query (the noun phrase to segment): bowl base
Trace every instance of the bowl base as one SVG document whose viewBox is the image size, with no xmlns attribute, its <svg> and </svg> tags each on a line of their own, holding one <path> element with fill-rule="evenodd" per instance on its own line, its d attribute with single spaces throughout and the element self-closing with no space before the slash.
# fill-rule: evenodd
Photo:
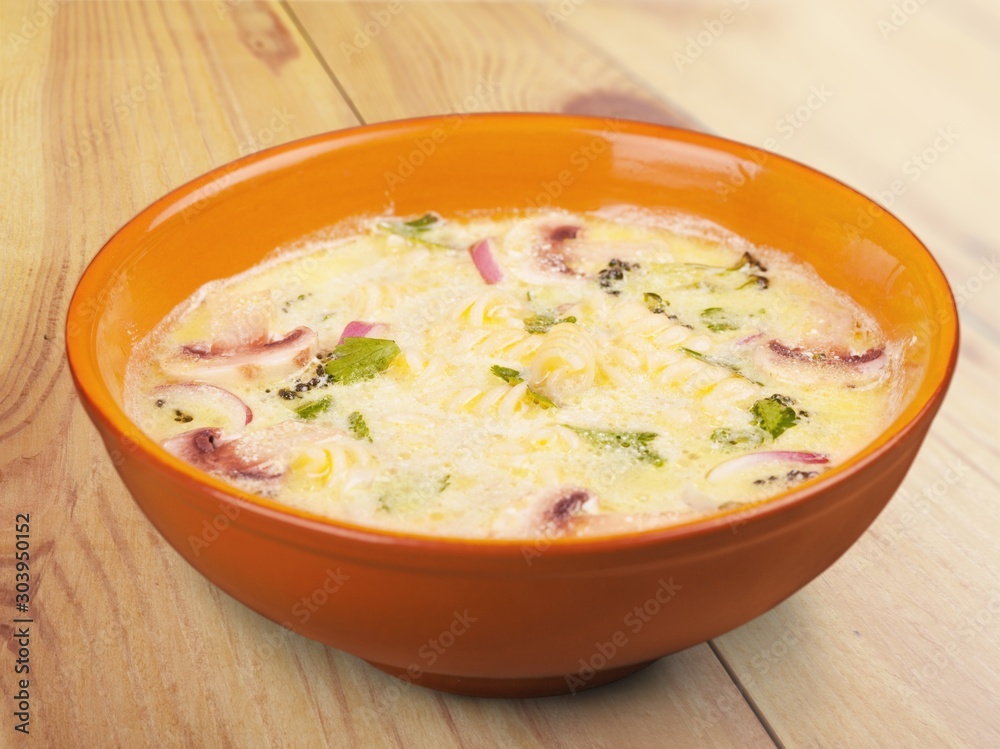
<svg viewBox="0 0 1000 749">
<path fill-rule="evenodd" d="M 578 692 L 610 683 L 628 676 L 654 663 L 657 659 L 599 671 L 585 681 L 576 674 L 560 676 L 509 678 L 481 678 L 429 673 L 423 672 L 419 678 L 412 678 L 397 668 L 370 661 L 366 661 L 372 666 L 390 675 L 420 686 L 443 692 L 466 696 L 496 698 L 524 698 L 553 696 Z"/>
</svg>

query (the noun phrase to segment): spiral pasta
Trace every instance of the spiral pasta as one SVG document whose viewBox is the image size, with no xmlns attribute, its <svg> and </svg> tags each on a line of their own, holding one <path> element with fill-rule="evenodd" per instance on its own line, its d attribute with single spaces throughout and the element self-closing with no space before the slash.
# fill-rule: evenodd
<svg viewBox="0 0 1000 749">
<path fill-rule="evenodd" d="M 293 488 L 313 491 L 334 485 L 345 492 L 369 484 L 374 478 L 376 461 L 370 450 L 365 447 L 360 442 L 349 440 L 347 437 L 320 443 L 307 443 L 297 446 L 289 463 L 290 475 L 289 484 Z"/>
<path fill-rule="evenodd" d="M 381 216 L 334 229 L 335 241 L 317 240 L 296 259 L 293 248 L 243 275 L 209 284 L 160 326 L 126 377 L 130 415 L 172 454 L 238 487 L 299 509 L 378 528 L 442 536 L 531 538 L 623 532 L 709 512 L 728 501 L 759 501 L 839 460 L 870 436 L 865 420 L 890 414 L 898 399 L 887 398 L 893 342 L 881 340 L 877 326 L 798 263 L 785 262 L 778 251 L 720 240 L 721 233 L 670 232 L 673 220 L 646 221 L 632 211 L 624 221 L 552 210 L 445 218 L 433 213 L 405 217 Z M 817 303 L 850 309 L 814 327 Z M 737 460 L 757 449 L 789 467 Z M 826 330 L 836 341 L 812 340 Z"/>
<path fill-rule="evenodd" d="M 546 335 L 532 358 L 528 374 L 528 383 L 532 390 L 545 396 L 557 403 L 563 403 L 589 389 L 594 385 L 597 368 L 596 355 L 596 346 L 591 336 L 579 326 L 569 323 L 556 324 Z"/>
<path fill-rule="evenodd" d="M 530 311 L 524 307 L 517 298 L 506 292 L 491 289 L 474 297 L 464 299 L 455 307 L 454 318 L 457 322 L 473 326 L 500 325 L 517 328 L 523 327 L 520 321 L 530 315 Z"/>
</svg>

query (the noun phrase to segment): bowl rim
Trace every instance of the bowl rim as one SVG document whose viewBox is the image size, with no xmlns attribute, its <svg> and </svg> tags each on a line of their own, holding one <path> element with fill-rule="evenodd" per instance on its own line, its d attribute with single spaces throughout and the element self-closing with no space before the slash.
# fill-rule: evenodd
<svg viewBox="0 0 1000 749">
<path fill-rule="evenodd" d="M 295 542 L 305 542 L 305 535 L 324 540 L 323 547 L 336 540 L 410 551 L 494 557 L 521 556 L 525 547 L 545 542 L 545 556 L 571 556 L 640 548 L 709 536 L 732 529 L 732 517 L 740 515 L 740 526 L 762 523 L 791 508 L 807 503 L 837 485 L 847 482 L 890 453 L 939 408 L 955 371 L 961 335 L 956 301 L 940 264 L 922 241 L 894 213 L 838 179 L 788 157 L 734 140 L 689 129 L 615 117 L 522 112 L 490 112 L 467 114 L 454 113 L 384 121 L 323 132 L 257 151 L 220 165 L 166 192 L 119 227 L 94 255 L 79 278 L 67 309 L 65 330 L 67 358 L 74 384 L 88 413 L 123 444 L 132 443 L 141 461 L 187 487 L 195 498 L 202 494 L 256 516 L 255 532 L 279 538 L 304 532 Z M 150 231 L 207 186 L 225 180 L 216 195 L 270 171 L 281 169 L 288 155 L 300 154 L 299 164 L 312 157 L 357 142 L 367 142 L 386 135 L 418 135 L 458 116 L 486 127 L 493 123 L 530 128 L 541 126 L 577 132 L 604 132 L 609 121 L 628 123 L 630 136 L 650 137 L 745 157 L 759 153 L 806 179 L 820 181 L 858 197 L 909 236 L 937 272 L 932 284 L 942 289 L 948 315 L 935 332 L 951 339 L 948 361 L 932 391 L 910 419 L 893 430 L 890 424 L 873 441 L 885 438 L 882 444 L 858 458 L 860 451 L 830 472 L 759 503 L 720 511 L 668 526 L 579 538 L 481 538 L 440 536 L 365 526 L 285 506 L 238 489 L 185 463 L 140 431 L 113 399 L 91 353 L 105 294 L 122 263 L 110 260 L 111 254 L 129 246 L 132 233 Z M 87 298 L 98 298 L 93 315 L 84 314 Z M 78 334 L 70 332 L 79 317 L 85 319 Z M 133 259 L 128 253 L 115 261 Z"/>
</svg>

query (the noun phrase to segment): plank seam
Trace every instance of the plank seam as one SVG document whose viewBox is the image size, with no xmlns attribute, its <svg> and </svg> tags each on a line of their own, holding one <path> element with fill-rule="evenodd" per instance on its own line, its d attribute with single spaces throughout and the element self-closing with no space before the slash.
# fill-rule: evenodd
<svg viewBox="0 0 1000 749">
<path fill-rule="evenodd" d="M 776 732 L 728 662 L 721 653 L 713 640 L 709 640 L 706 642 L 743 698 L 749 708 L 758 720 L 764 730 L 778 749 L 786 749 Z"/>
<path fill-rule="evenodd" d="M 555 26 L 560 32 L 574 40 L 596 56 L 602 59 L 619 72 L 629 81 L 656 101 L 682 117 L 688 124 L 690 128 L 708 133 L 710 129 L 704 123 L 663 93 L 655 86 L 624 64 L 607 50 L 595 42 L 588 36 L 577 29 L 572 28 L 569 23 L 562 23 Z M 542 9 L 541 5 L 536 3 L 540 13 Z"/>
<path fill-rule="evenodd" d="M 361 125 L 368 124 L 358 108 L 334 72 L 306 29 L 290 6 L 287 0 L 280 0 L 280 4 L 306 43 L 321 66 L 333 83 L 338 92 Z"/>
</svg>

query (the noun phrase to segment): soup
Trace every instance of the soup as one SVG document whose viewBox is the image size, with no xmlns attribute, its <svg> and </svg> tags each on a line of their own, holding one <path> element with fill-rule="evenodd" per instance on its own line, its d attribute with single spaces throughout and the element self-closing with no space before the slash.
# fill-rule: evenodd
<svg viewBox="0 0 1000 749">
<path fill-rule="evenodd" d="M 461 538 L 531 538 L 622 533 L 686 522 L 723 510 L 754 505 L 817 477 L 855 454 L 883 430 L 900 405 L 894 384 L 903 346 L 886 338 L 870 315 L 793 256 L 749 242 L 694 217 L 620 207 L 584 215 L 553 211 L 487 216 L 374 217 L 349 221 L 296 249 L 284 251 L 240 275 L 209 283 L 171 313 L 135 350 L 126 375 L 127 411 L 139 426 L 174 455 L 251 493 L 321 516 L 380 529 Z"/>
</svg>

